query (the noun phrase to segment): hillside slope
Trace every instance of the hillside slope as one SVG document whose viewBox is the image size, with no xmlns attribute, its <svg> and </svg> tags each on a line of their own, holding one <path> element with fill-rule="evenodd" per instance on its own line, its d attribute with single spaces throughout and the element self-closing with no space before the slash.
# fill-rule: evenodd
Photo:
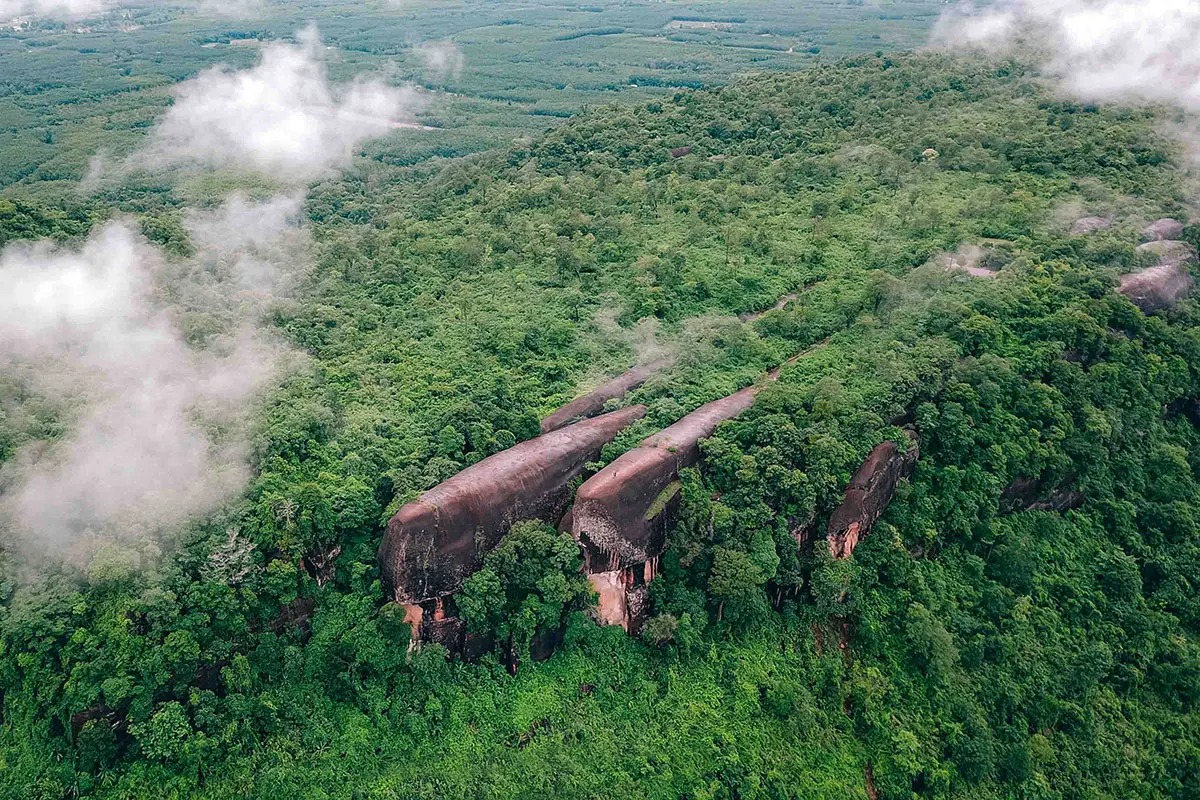
<svg viewBox="0 0 1200 800">
<path fill-rule="evenodd" d="M 631 108 L 600 107 L 515 150 L 404 171 L 376 164 L 317 188 L 307 206 L 322 258 L 299 299 L 276 309 L 278 329 L 313 357 L 262 409 L 254 482 L 242 503 L 192 528 L 178 552 L 155 562 L 156 543 L 125 539 L 100 550 L 85 571 L 7 582 L 0 614 L 0 758 L 5 796 L 526 797 L 1189 797 L 1200 778 L 1199 495 L 1200 344 L 1194 300 L 1148 316 L 1114 291 L 1120 274 L 1139 267 L 1138 232 L 1147 220 L 1185 216 L 1176 155 L 1148 112 L 1078 106 L 1047 97 L 1017 63 L 983 65 L 924 55 L 869 57 Z M 388 512 L 471 463 L 538 433 L 540 418 L 604 378 L 667 351 L 679 359 L 626 398 L 650 410 L 605 450 L 605 461 L 705 402 L 731 393 L 802 351 L 743 417 L 721 428 L 683 480 L 681 519 L 650 592 L 654 614 L 639 641 L 585 619 L 566 555 L 551 532 L 528 528 L 468 586 L 468 621 L 528 637 L 565 622 L 565 640 L 555 656 L 509 675 L 494 657 L 462 665 L 434 647 L 408 654 L 408 626 L 383 597 L 374 556 Z M 907 448 L 906 425 L 917 432 L 921 456 L 886 513 L 846 560 L 821 547 L 825 524 L 862 460 L 885 439 Z M 35 412 L 5 416 L 2 454 L 56 430 Z M 1067 232 L 1085 214 L 1116 216 L 1112 228 L 1084 236 Z M 947 268 L 954 253 L 993 277 Z"/>
</svg>

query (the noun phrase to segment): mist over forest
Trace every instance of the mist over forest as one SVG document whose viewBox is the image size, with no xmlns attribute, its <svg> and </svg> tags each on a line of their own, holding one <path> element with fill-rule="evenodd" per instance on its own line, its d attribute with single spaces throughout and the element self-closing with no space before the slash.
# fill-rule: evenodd
<svg viewBox="0 0 1200 800">
<path fill-rule="evenodd" d="M 0 663 L 0 798 L 256 797 L 355 798 L 1193 798 L 1200 783 L 1200 230 L 1200 7 L 1187 0 L 633 0 L 573 5 L 528 0 L 0 0 Z"/>
</svg>

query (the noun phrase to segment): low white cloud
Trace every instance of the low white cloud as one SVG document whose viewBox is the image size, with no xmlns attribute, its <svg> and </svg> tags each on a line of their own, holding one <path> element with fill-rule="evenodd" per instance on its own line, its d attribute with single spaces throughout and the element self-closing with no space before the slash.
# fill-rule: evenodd
<svg viewBox="0 0 1200 800">
<path fill-rule="evenodd" d="M 246 414 L 255 395 L 275 380 L 293 355 L 258 327 L 258 317 L 286 283 L 286 270 L 304 256 L 307 244 L 295 198 L 279 198 L 259 204 L 237 196 L 215 211 L 190 213 L 186 221 L 197 255 L 174 264 L 124 222 L 108 223 L 75 248 L 45 242 L 12 244 L 0 253 L 0 368 L 33 394 L 53 398 L 64 410 L 65 433 L 58 441 L 26 445 L 0 473 L 0 506 L 30 542 L 55 551 L 91 534 L 117 537 L 134 533 L 162 533 L 217 507 L 243 488 L 248 477 Z M 182 322 L 190 315 L 206 315 L 213 323 L 200 347 L 190 341 Z"/>
<path fill-rule="evenodd" d="M 0 0 L 0 20 L 9 19 L 26 16 L 47 17 L 59 19 L 76 19 L 96 14 L 104 11 L 111 6 L 110 0 Z"/>
<path fill-rule="evenodd" d="M 146 169 L 165 166 L 230 167 L 257 171 L 283 182 L 306 183 L 348 162 L 364 141 L 387 134 L 409 122 L 421 103 L 418 93 L 410 87 L 394 87 L 377 78 L 362 77 L 341 86 L 330 82 L 325 62 L 326 52 L 314 27 L 300 33 L 297 43 L 274 42 L 264 46 L 258 65 L 241 71 L 218 65 L 175 87 L 175 101 L 154 130 L 146 149 L 135 162 Z"/>
<path fill-rule="evenodd" d="M 443 40 L 423 43 L 415 46 L 414 51 L 421 60 L 428 76 L 434 79 L 456 78 L 460 76 L 465 64 L 465 59 L 461 48 L 454 42 L 450 40 Z"/>
<path fill-rule="evenodd" d="M 1062 87 L 1081 99 L 1172 103 L 1193 111 L 1200 108 L 1200 50 L 1194 45 L 1200 37 L 1200 3 L 1195 0 L 1002 0 L 986 5 L 962 3 L 945 12 L 935 29 L 934 40 L 940 45 L 1002 48 L 1021 45 L 1040 55 L 1046 72 L 1061 81 Z"/>
<path fill-rule="evenodd" d="M 94 16 L 121 8 L 137 8 L 155 4 L 194 12 L 201 15 L 246 18 L 261 10 L 265 4 L 265 0 L 161 0 L 130 0 L 126 3 L 119 0 L 0 0 L 0 20 L 8 20 L 26 17 L 46 18 L 62 20 L 76 20 Z"/>
<path fill-rule="evenodd" d="M 175 284 L 193 288 L 206 284 L 227 297 L 232 285 L 251 294 L 251 303 L 277 297 L 286 290 L 294 277 L 289 268 L 304 263 L 308 256 L 310 241 L 302 222 L 303 197 L 296 195 L 281 195 L 262 202 L 255 202 L 235 193 L 218 209 L 209 211 L 189 210 L 185 212 L 184 225 L 197 252 L 196 257 L 188 264 L 194 273 L 186 280 Z M 195 304 L 210 308 L 216 298 Z M 208 279 L 196 274 L 196 270 L 204 272 Z"/>
</svg>

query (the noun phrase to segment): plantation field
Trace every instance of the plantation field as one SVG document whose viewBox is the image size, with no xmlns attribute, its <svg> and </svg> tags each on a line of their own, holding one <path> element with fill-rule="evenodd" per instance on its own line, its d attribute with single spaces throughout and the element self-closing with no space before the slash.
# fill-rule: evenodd
<svg viewBox="0 0 1200 800">
<path fill-rule="evenodd" d="M 337 80 L 368 70 L 384 70 L 393 82 L 413 81 L 432 93 L 421 120 L 436 131 L 405 131 L 369 146 L 370 157 L 392 164 L 408 164 L 434 157 L 451 157 L 508 144 L 520 137 L 533 135 L 586 106 L 669 95 L 681 87 L 716 86 L 751 72 L 795 70 L 855 52 L 909 48 L 921 44 L 941 5 L 925 0 L 879 4 L 833 0 L 746 2 L 633 2 L 595 6 L 530 2 L 416 2 L 394 7 L 381 3 L 275 3 L 254 20 L 197 17 L 155 4 L 74 23 L 38 22 L 22 30 L 0 29 L 0 59 L 7 66 L 0 87 L 0 183 L 8 193 L 71 196 L 97 152 L 116 157 L 134 150 L 170 101 L 172 85 L 218 63 L 242 68 L 255 62 L 261 41 L 291 36 L 314 20 L 328 48 L 330 75 Z M 430 43 L 452 54 L 430 67 L 424 55 Z"/>
</svg>

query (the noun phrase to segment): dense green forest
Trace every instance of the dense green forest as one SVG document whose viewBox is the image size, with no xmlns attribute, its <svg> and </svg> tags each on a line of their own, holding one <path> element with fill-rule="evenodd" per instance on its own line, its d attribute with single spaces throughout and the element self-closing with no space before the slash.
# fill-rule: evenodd
<svg viewBox="0 0 1200 800">
<path fill-rule="evenodd" d="M 319 257 L 296 296 L 270 310 L 270 325 L 309 357 L 264 399 L 254 438 L 252 483 L 240 500 L 190 527 L 176 544 L 129 536 L 100 548 L 83 567 L 27 566 L 14 552 L 0 561 L 0 795 L 7 797 L 197 797 L 1190 798 L 1200 785 L 1200 428 L 1200 317 L 1194 300 L 1148 316 L 1112 289 L 1139 262 L 1135 249 L 1144 220 L 1186 214 L 1179 154 L 1151 111 L 1076 104 L 1051 95 L 1022 64 L 878 53 L 815 66 L 804 73 L 744 76 L 719 89 L 666 89 L 638 104 L 599 105 L 526 142 L 450 160 L 368 158 L 313 188 L 304 206 Z M 592 623 L 573 542 L 538 524 L 519 525 L 467 588 L 462 612 L 482 630 L 563 630 L 555 655 L 510 671 L 494 654 L 466 664 L 435 645 L 411 651 L 401 610 L 385 602 L 374 557 L 384 522 L 397 507 L 465 466 L 537 433 L 541 416 L 651 351 L 679 353 L 678 363 L 631 395 L 650 412 L 604 451 L 608 461 L 649 433 L 798 355 L 746 413 L 705 443 L 703 464 L 685 475 L 681 518 L 652 589 L 653 615 L 638 638 Z M 797 521 L 825 519 L 865 455 L 884 439 L 907 442 L 898 420 L 916 427 L 921 453 L 915 473 L 850 560 L 792 538 Z M 0 238 L 79 238 L 112 207 L 138 215 L 147 237 L 186 253 L 178 189 L 131 183 L 61 209 L 24 196 L 0 201 Z M 5 383 L 0 460 L 63 429 L 57 406 Z M 1005 489 L 1023 480 L 1083 498 L 1072 510 L 1028 506 Z M 992 278 L 947 269 L 937 258 L 966 244 L 982 246 Z M 1116 215 L 1115 226 L 1085 237 L 1066 233 L 1085 210 Z M 737 318 L 794 292 L 796 300 L 747 323 Z"/>
</svg>

